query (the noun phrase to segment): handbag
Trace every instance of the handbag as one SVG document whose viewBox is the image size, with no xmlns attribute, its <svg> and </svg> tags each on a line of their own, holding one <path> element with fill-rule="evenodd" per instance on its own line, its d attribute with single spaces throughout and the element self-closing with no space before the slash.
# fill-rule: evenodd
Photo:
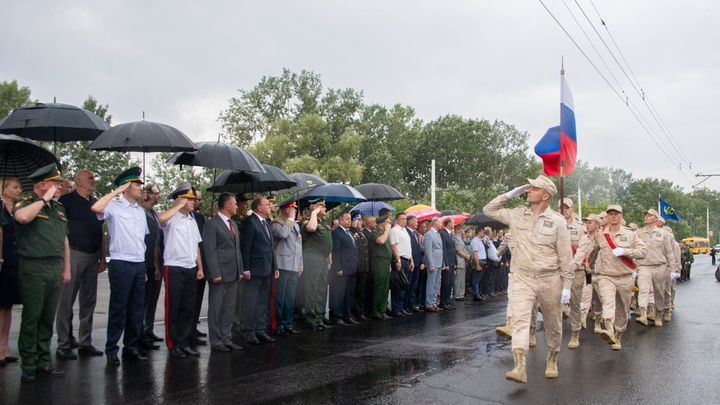
<svg viewBox="0 0 720 405">
<path fill-rule="evenodd" d="M 409 282 L 404 272 L 398 271 L 393 270 L 390 275 L 390 289 L 393 291 L 401 291 L 407 288 Z"/>
</svg>

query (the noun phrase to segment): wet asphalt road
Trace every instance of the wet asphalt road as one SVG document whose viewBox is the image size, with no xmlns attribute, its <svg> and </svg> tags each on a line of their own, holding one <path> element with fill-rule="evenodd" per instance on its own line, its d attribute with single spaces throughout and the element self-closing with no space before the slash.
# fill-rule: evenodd
<svg viewBox="0 0 720 405">
<path fill-rule="evenodd" d="M 426 404 L 527 403 L 609 403 L 700 404 L 720 403 L 720 322 L 716 313 L 720 305 L 720 283 L 716 282 L 709 256 L 696 256 L 691 281 L 678 285 L 674 321 L 661 328 L 646 328 L 632 321 L 624 338 L 622 352 L 612 352 L 607 344 L 589 330 L 582 333 L 580 349 L 572 351 L 565 349 L 569 334 L 569 322 L 565 322 L 564 344 L 559 359 L 560 379 L 544 379 L 546 348 L 543 332 L 538 334 L 538 346 L 528 354 L 528 385 L 507 382 L 503 375 L 512 365 L 509 341 L 495 336 L 494 327 L 505 320 L 505 299 L 499 298 L 482 305 L 467 301 L 457 303 L 458 310 L 436 314 L 417 314 L 412 317 L 384 322 L 373 321 L 319 333 L 304 330 L 302 335 L 279 339 L 276 344 L 250 347 L 232 354 L 217 354 L 202 346 L 200 359 L 169 359 L 166 350 L 152 352 L 150 362 L 125 364 L 118 368 L 107 368 L 104 358 L 82 358 L 77 361 L 55 363 L 68 373 L 63 379 L 41 379 L 31 384 L 20 384 L 20 370 L 18 364 L 0 368 L 0 404 L 33 404 L 170 403 L 174 404 L 223 403 L 268 403 L 311 404 L 334 403 Z M 104 342 L 104 290 L 102 284 L 93 342 L 100 347 Z M 16 332 L 11 337 L 11 349 L 16 349 Z"/>
</svg>

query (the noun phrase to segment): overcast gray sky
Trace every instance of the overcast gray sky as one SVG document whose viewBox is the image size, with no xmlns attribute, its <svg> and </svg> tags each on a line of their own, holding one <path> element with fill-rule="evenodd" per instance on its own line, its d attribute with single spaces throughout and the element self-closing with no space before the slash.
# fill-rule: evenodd
<svg viewBox="0 0 720 405">
<path fill-rule="evenodd" d="M 216 117 L 239 88 L 251 88 L 263 75 L 279 75 L 284 67 L 297 71 L 305 69 L 321 74 L 325 86 L 362 89 L 368 102 L 409 104 L 426 121 L 445 114 L 505 121 L 531 133 L 531 147 L 548 128 L 559 123 L 559 69 L 561 56 L 565 59 L 566 75 L 574 95 L 580 158 L 594 165 L 609 165 L 625 169 L 640 177 L 665 177 L 687 188 L 696 181 L 692 172 L 720 170 L 716 152 L 712 109 L 720 105 L 720 73 L 717 48 L 720 1 L 593 0 L 644 90 L 694 167 L 679 172 L 675 148 L 669 148 L 674 167 L 618 98 L 563 33 L 538 0 L 478 1 L 423 0 L 301 1 L 68 1 L 4 0 L 0 36 L 0 80 L 16 79 L 31 88 L 35 99 L 79 104 L 89 93 L 110 106 L 115 123 L 139 120 L 144 109 L 147 119 L 176 126 L 197 141 L 215 138 L 220 128 Z M 582 24 L 624 89 L 649 121 L 659 141 L 669 143 L 582 15 L 574 0 L 563 0 Z M 602 71 L 606 70 L 560 0 L 543 0 Z M 601 33 L 605 33 L 589 0 L 576 0 Z M 720 188 L 720 179 L 704 183 L 713 188 Z"/>
</svg>

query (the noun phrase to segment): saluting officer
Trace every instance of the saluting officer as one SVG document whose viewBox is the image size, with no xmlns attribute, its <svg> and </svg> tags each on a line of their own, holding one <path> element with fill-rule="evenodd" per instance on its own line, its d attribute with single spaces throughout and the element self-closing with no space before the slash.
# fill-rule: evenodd
<svg viewBox="0 0 720 405">
<path fill-rule="evenodd" d="M 508 295 L 512 312 L 512 348 L 515 367 L 505 375 L 506 379 L 526 383 L 527 379 L 525 363 L 525 355 L 529 347 L 530 325 L 533 308 L 538 302 L 543 315 L 548 351 L 545 374 L 547 378 L 558 378 L 557 357 L 561 347 L 562 331 L 561 304 L 569 302 L 574 270 L 569 232 L 564 218 L 548 206 L 551 197 L 556 194 L 557 189 L 550 179 L 542 175 L 535 179 L 528 179 L 529 184 L 523 185 L 497 197 L 488 203 L 483 210 L 486 215 L 509 225 L 517 248 L 513 253 L 512 274 L 512 288 Z M 511 198 L 518 197 L 527 191 L 530 207 L 502 208 Z"/>
<path fill-rule="evenodd" d="M 34 182 L 33 192 L 17 203 L 14 211 L 19 259 L 19 273 L 23 299 L 23 306 L 18 346 L 22 364 L 21 382 L 29 382 L 34 381 L 36 373 L 58 376 L 64 375 L 64 371 L 54 369 L 50 363 L 50 344 L 61 283 L 68 284 L 71 279 L 69 243 L 67 237 L 67 220 L 63 206 L 53 199 L 59 196 L 62 177 L 55 164 L 50 164 L 37 170 L 28 177 Z"/>
</svg>

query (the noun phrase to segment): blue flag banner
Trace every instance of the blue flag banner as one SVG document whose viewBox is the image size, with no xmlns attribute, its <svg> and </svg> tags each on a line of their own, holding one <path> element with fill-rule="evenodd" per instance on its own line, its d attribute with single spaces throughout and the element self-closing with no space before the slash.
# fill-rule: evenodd
<svg viewBox="0 0 720 405">
<path fill-rule="evenodd" d="M 658 197 L 659 202 L 660 214 L 663 218 L 667 220 L 680 221 L 680 219 L 671 205 L 664 200 Z"/>
</svg>

